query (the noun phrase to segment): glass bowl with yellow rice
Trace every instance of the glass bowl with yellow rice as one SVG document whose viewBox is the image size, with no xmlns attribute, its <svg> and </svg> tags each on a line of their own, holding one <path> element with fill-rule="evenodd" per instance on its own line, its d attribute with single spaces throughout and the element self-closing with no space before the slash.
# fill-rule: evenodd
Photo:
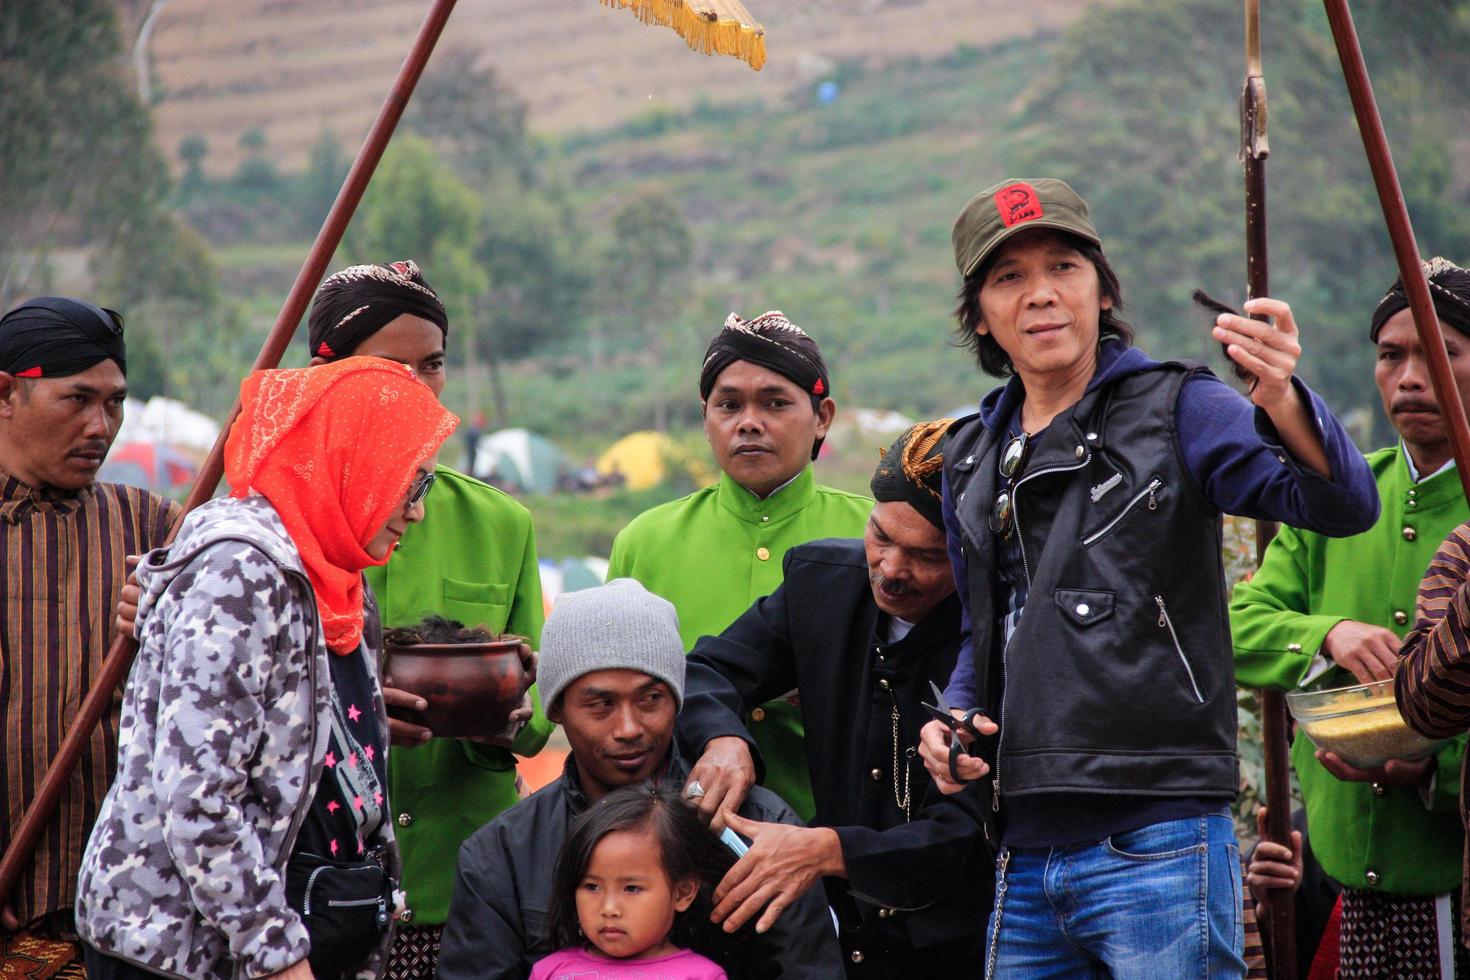
<svg viewBox="0 0 1470 980">
<path fill-rule="evenodd" d="M 1291 692 L 1286 695 L 1288 707 L 1299 728 L 1320 749 L 1334 753 L 1351 766 L 1364 769 L 1382 766 L 1388 759 L 1417 759 L 1433 754 L 1449 740 L 1427 738 L 1416 732 L 1402 718 L 1395 703 L 1393 679 L 1324 690 Z"/>
</svg>

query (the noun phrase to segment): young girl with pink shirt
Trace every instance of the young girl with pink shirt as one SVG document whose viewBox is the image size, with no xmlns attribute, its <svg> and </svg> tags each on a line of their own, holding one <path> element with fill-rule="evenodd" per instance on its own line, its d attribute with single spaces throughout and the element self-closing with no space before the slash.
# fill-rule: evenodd
<svg viewBox="0 0 1470 980">
<path fill-rule="evenodd" d="M 708 927 L 712 891 L 735 857 L 715 838 L 688 802 L 668 791 L 645 785 L 615 790 L 577 819 L 558 855 L 549 923 L 553 942 L 565 947 L 536 963 L 529 980 L 728 980 L 721 966 L 689 948 Z"/>
</svg>

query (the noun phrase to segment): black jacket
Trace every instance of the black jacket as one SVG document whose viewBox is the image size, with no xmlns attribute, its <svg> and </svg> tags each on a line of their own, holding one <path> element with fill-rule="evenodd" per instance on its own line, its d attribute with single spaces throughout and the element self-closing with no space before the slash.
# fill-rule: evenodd
<svg viewBox="0 0 1470 980">
<path fill-rule="evenodd" d="M 898 643 L 886 643 L 887 619 L 873 602 L 862 541 L 831 539 L 792 548 L 785 557 L 783 585 L 749 609 L 718 637 L 701 637 L 689 657 L 679 734 L 693 759 L 712 738 L 733 735 L 750 740 L 742 721 L 750 710 L 794 688 L 799 689 L 808 763 L 817 810 L 812 825 L 833 827 L 840 840 L 849 877 L 826 882 L 842 927 L 845 958 L 873 965 L 883 961 L 887 976 L 902 962 L 912 967 L 955 964 L 963 975 L 979 975 L 982 927 L 989 909 L 989 871 L 989 852 L 983 838 L 979 796 L 973 789 L 949 798 L 939 793 L 912 749 L 928 716 L 919 702 L 933 700 L 930 680 L 942 686 L 951 674 L 960 638 L 958 598 L 950 595 Z M 893 710 L 899 715 L 897 780 L 894 771 Z M 909 787 L 911 823 L 897 802 Z"/>
<path fill-rule="evenodd" d="M 535 961 L 553 952 L 547 935 L 553 865 L 573 819 L 590 805 L 576 779 L 574 758 L 569 755 L 563 776 L 514 806 L 472 835 L 460 848 L 456 877 L 437 967 L 437 980 L 526 980 Z M 785 911 L 771 931 L 759 936 L 751 934 L 732 961 L 721 962 L 733 980 L 828 980 L 843 974 L 830 916 L 819 895 L 813 891 Z M 800 821 L 787 805 L 773 794 L 757 788 L 739 812 L 748 819 L 799 825 Z M 688 768 L 673 750 L 665 778 L 682 783 Z"/>
<path fill-rule="evenodd" d="M 1076 405 L 1057 416 L 1033 445 L 1013 489 L 1016 521 L 1029 588 L 1022 618 L 1007 644 L 997 627 L 996 538 L 987 523 L 998 488 L 997 456 L 1005 439 L 975 418 L 955 428 L 945 468 L 969 572 L 969 606 L 976 663 L 976 701 L 1002 722 L 991 784 L 1002 796 L 1052 792 L 1147 793 L 1156 796 L 1232 798 L 1238 787 L 1234 666 L 1222 566 L 1219 515 L 1182 463 L 1175 423 L 1175 402 L 1191 368 L 1173 363 L 1126 375 L 1092 389 Z"/>
</svg>

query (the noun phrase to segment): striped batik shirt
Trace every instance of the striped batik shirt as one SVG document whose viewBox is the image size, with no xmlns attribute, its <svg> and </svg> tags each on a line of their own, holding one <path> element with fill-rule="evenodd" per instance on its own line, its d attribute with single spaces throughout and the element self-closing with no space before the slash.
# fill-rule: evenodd
<svg viewBox="0 0 1470 980">
<path fill-rule="evenodd" d="M 1394 688 L 1400 710 L 1411 726 L 1430 737 L 1448 737 L 1470 730 L 1470 589 L 1470 522 L 1453 530 L 1431 562 L 1419 588 L 1415 630 L 1404 639 Z M 1470 811 L 1463 787 L 1470 768 L 1470 753 L 1461 771 L 1461 816 L 1470 832 Z M 1470 901 L 1462 901 L 1462 934 L 1470 937 Z M 1465 898 L 1470 900 L 1470 853 L 1468 849 L 1463 874 L 1466 886 Z"/>
<path fill-rule="evenodd" d="M 0 827 L 0 845 L 5 845 L 32 799 L 113 639 L 115 602 L 126 577 L 125 558 L 161 546 L 178 504 L 134 487 L 98 483 L 80 491 L 34 488 L 0 471 L 0 584 L 4 598 L 0 646 L 0 793 L 5 818 Z M 34 860 L 9 900 L 22 923 L 73 907 L 79 863 L 98 809 L 115 773 L 120 692 L 86 750 L 37 846 Z"/>
</svg>

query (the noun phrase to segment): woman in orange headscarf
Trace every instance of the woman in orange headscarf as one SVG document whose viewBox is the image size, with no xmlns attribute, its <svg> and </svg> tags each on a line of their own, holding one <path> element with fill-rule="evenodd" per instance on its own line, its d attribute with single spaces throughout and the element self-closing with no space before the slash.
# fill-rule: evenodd
<svg viewBox="0 0 1470 980">
<path fill-rule="evenodd" d="M 361 570 L 384 562 L 408 524 L 421 520 L 438 450 L 458 422 L 409 368 L 382 359 L 357 357 L 306 370 L 256 372 L 242 385 L 242 411 L 226 445 L 226 475 L 233 492 L 190 513 L 171 548 L 147 555 L 137 571 L 143 593 L 136 620 L 140 649 L 123 702 L 119 774 L 103 805 L 83 861 L 76 914 L 92 977 L 327 977 L 373 969 L 387 942 L 397 861 L 384 803 L 387 720 L 377 679 L 377 612 L 366 602 Z"/>
</svg>

